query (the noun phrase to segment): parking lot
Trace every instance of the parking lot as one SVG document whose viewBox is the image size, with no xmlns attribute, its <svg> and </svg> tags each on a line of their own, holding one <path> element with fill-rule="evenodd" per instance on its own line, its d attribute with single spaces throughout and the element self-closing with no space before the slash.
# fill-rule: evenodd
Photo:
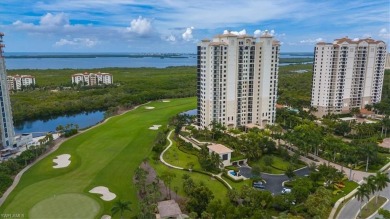
<svg viewBox="0 0 390 219">
<path fill-rule="evenodd" d="M 283 188 L 282 184 L 283 182 L 288 180 L 288 178 L 286 175 L 261 173 L 261 177 L 266 181 L 265 188 L 267 190 L 274 194 L 279 194 L 282 192 Z M 252 176 L 251 172 L 251 168 L 247 166 L 243 166 L 239 168 L 240 170 L 240 174 L 247 178 L 249 178 Z M 310 171 L 308 167 L 306 167 L 295 171 L 296 176 L 303 176 L 307 175 L 311 172 Z"/>
</svg>

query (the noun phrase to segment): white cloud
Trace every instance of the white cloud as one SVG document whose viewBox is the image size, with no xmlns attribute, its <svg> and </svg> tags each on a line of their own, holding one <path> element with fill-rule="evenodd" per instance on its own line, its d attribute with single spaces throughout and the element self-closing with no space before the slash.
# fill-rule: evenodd
<svg viewBox="0 0 390 219">
<path fill-rule="evenodd" d="M 260 37 L 262 34 L 261 30 L 255 30 L 254 33 L 254 37 Z"/>
<path fill-rule="evenodd" d="M 12 25 L 18 29 L 34 31 L 42 31 L 51 30 L 55 28 L 61 27 L 65 27 L 65 26 L 69 27 L 69 18 L 65 13 L 61 13 L 55 14 L 47 13 L 41 17 L 38 25 L 36 25 L 32 23 L 25 23 L 19 20 L 15 21 Z"/>
<path fill-rule="evenodd" d="M 193 38 L 192 32 L 193 32 L 194 27 L 188 27 L 182 35 L 183 40 L 188 41 L 192 40 Z"/>
<path fill-rule="evenodd" d="M 70 40 L 66 39 L 61 39 L 54 44 L 56 46 L 68 46 L 66 45 L 73 46 L 77 46 L 90 47 L 88 48 L 93 47 L 99 43 L 99 41 L 97 40 L 92 39 L 88 38 L 75 38 Z"/>
<path fill-rule="evenodd" d="M 54 15 L 50 13 L 45 14 L 47 15 L 42 16 L 39 23 L 43 26 L 62 26 L 69 25 L 69 16 L 64 13 L 59 13 Z"/>
<path fill-rule="evenodd" d="M 224 30 L 223 34 L 230 34 L 228 33 L 240 36 L 241 35 L 246 35 L 247 33 L 245 29 L 244 29 L 240 31 L 234 31 Z"/>
<path fill-rule="evenodd" d="M 143 16 L 139 16 L 137 19 L 133 19 L 130 24 L 130 25 L 131 26 L 126 28 L 128 32 L 132 32 L 137 34 L 140 35 L 148 35 L 152 30 L 152 25 L 150 20 L 142 17 Z"/>
<path fill-rule="evenodd" d="M 309 44 L 309 45 L 320 42 L 322 42 L 325 40 L 322 38 L 318 38 L 316 39 L 309 39 L 301 40 L 300 43 L 303 44 Z"/>
<path fill-rule="evenodd" d="M 176 41 L 176 37 L 172 34 L 171 34 L 168 36 L 164 37 L 164 40 L 170 42 L 175 42 Z"/>
<path fill-rule="evenodd" d="M 379 32 L 379 37 L 386 38 L 384 39 L 389 40 L 390 38 L 390 34 L 386 28 L 382 28 Z"/>
</svg>

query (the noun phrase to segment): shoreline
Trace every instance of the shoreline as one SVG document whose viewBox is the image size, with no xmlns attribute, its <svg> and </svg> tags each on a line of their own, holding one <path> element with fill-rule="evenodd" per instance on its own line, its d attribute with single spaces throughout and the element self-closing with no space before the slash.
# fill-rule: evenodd
<svg viewBox="0 0 390 219">
<path fill-rule="evenodd" d="M 66 138 L 60 137 L 56 143 L 47 151 L 39 157 L 36 160 L 29 164 L 25 167 L 14 177 L 13 182 L 10 187 L 7 188 L 7 189 L 0 198 L 0 207 L 2 206 L 8 197 L 18 184 L 20 180 L 24 173 L 34 165 L 54 152 L 66 141 L 86 132 L 92 129 L 104 124 L 112 118 L 119 116 L 136 109 L 144 105 L 151 103 L 151 101 L 136 106 L 128 110 L 122 112 L 118 114 L 105 119 L 99 123 L 88 128 L 84 130 L 81 130 L 76 134 L 68 138 Z"/>
</svg>

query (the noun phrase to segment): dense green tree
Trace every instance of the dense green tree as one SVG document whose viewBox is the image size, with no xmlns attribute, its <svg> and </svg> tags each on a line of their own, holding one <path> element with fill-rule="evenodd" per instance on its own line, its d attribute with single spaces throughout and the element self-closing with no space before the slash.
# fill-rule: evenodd
<svg viewBox="0 0 390 219">
<path fill-rule="evenodd" d="M 313 217 L 323 218 L 327 218 L 332 205 L 332 196 L 331 192 L 323 187 L 319 187 L 314 194 L 309 195 L 305 203 L 305 205 L 309 214 Z"/>
<path fill-rule="evenodd" d="M 380 215 L 385 219 L 390 219 L 390 211 L 386 209 L 382 208 L 381 207 L 378 211 L 379 216 Z"/>
<path fill-rule="evenodd" d="M 218 171 L 222 164 L 222 162 L 219 155 L 213 152 L 211 154 L 206 146 L 201 146 L 201 151 L 200 149 L 198 160 L 199 158 L 199 162 L 202 168 L 207 171 Z"/>
<path fill-rule="evenodd" d="M 291 142 L 295 145 L 302 151 L 306 154 L 308 154 L 309 150 L 312 149 L 315 155 L 318 155 L 318 150 L 323 138 L 321 128 L 315 124 L 316 123 L 310 121 L 306 121 L 306 123 L 299 125 L 294 128 L 294 132 L 290 133 L 292 134 Z"/>
<path fill-rule="evenodd" d="M 145 170 L 139 167 L 135 170 L 134 178 L 136 182 L 136 186 L 140 195 L 143 196 L 146 191 L 146 180 L 148 172 Z"/>
<path fill-rule="evenodd" d="M 191 213 L 191 211 L 195 212 L 199 215 L 201 215 L 206 209 L 211 200 L 215 197 L 214 196 L 211 190 L 205 186 L 203 185 L 197 185 L 190 191 L 189 195 L 189 199 L 187 203 L 187 208 Z"/>
<path fill-rule="evenodd" d="M 116 201 L 111 209 L 112 216 L 117 215 L 115 214 L 120 213 L 120 218 L 123 218 L 123 214 L 127 211 L 131 211 L 130 206 L 131 202 L 129 201 L 123 201 L 120 200 Z"/>
<path fill-rule="evenodd" d="M 376 205 L 378 202 L 379 192 L 384 190 L 388 185 L 390 183 L 390 179 L 387 173 L 377 172 L 374 178 L 377 193 L 376 198 Z"/>
<path fill-rule="evenodd" d="M 285 174 L 289 179 L 293 178 L 296 174 L 295 175 L 294 168 L 292 166 L 288 166 L 288 167 L 285 172 Z"/>
<path fill-rule="evenodd" d="M 345 121 L 340 121 L 335 124 L 334 130 L 335 134 L 339 135 L 344 136 L 351 132 L 351 127 L 349 123 Z"/>
<path fill-rule="evenodd" d="M 358 149 L 360 153 L 360 158 L 361 156 L 363 160 L 365 157 L 366 165 L 366 171 L 368 171 L 370 161 L 373 161 L 376 157 L 377 156 L 378 144 L 373 140 L 370 139 L 366 140 L 356 140 L 350 143 L 355 145 Z"/>
</svg>

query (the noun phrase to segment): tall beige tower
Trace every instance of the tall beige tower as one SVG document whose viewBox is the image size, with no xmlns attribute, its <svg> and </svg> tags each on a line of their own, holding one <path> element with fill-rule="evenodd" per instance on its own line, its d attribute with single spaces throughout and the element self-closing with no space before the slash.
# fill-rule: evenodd
<svg viewBox="0 0 390 219">
<path fill-rule="evenodd" d="M 273 124 L 275 120 L 275 108 L 277 95 L 279 54 L 280 46 L 279 42 L 274 40 L 273 36 L 266 32 L 259 38 L 247 35 L 236 35 L 231 33 L 227 33 L 217 36 L 211 40 L 202 40 L 198 45 L 197 49 L 198 61 L 197 65 L 198 125 L 201 127 L 209 127 L 213 121 L 219 122 L 230 128 L 239 126 L 252 125 L 263 127 L 268 124 Z"/>
<path fill-rule="evenodd" d="M 357 40 L 352 40 L 346 37 L 345 38 L 337 39 L 332 43 L 317 43 L 315 50 L 314 70 L 313 74 L 312 91 L 311 106 L 317 109 L 316 116 L 321 117 L 329 113 L 339 114 L 340 113 L 348 113 L 353 108 L 363 108 L 368 104 L 372 104 L 380 102 L 381 98 L 384 74 L 386 54 L 386 44 L 382 41 L 377 41 L 370 38 Z"/>
<path fill-rule="evenodd" d="M 5 47 L 3 43 L 3 38 L 4 34 L 0 32 L 0 117 L 1 121 L 0 130 L 1 134 L 0 135 L 1 139 L 0 144 L 0 148 L 12 147 L 14 143 L 14 131 L 12 115 L 11 106 L 8 88 L 7 77 L 5 62 L 3 54 L 3 48 Z"/>
</svg>

